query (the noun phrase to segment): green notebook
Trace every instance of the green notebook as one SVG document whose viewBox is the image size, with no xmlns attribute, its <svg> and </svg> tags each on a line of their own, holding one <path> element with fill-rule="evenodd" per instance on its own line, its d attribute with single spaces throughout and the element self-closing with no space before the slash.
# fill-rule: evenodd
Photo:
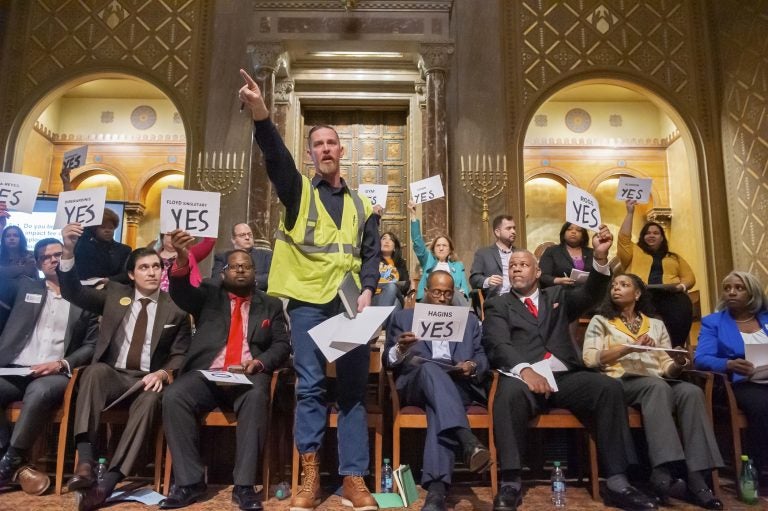
<svg viewBox="0 0 768 511">
<path fill-rule="evenodd" d="M 396 493 L 374 493 L 373 496 L 376 501 L 380 509 L 393 508 L 400 508 L 404 507 L 403 502 L 400 496 Z"/>
<path fill-rule="evenodd" d="M 394 472 L 394 477 L 397 484 L 398 490 L 403 502 L 404 507 L 408 507 L 419 498 L 418 490 L 411 470 L 408 465 L 400 465 Z"/>
</svg>

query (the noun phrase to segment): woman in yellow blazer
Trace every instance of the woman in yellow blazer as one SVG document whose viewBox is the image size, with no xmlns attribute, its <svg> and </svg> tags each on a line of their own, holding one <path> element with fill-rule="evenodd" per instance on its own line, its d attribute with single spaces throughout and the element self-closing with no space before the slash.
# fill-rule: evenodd
<svg viewBox="0 0 768 511">
<path fill-rule="evenodd" d="M 693 311 L 692 303 L 687 293 L 695 284 L 695 277 L 689 265 L 680 255 L 670 251 L 663 227 L 655 222 L 647 222 L 641 229 L 637 243 L 632 242 L 631 233 L 636 200 L 626 201 L 627 214 L 620 228 L 618 242 L 618 255 L 624 272 L 639 275 L 648 286 L 654 308 L 661 317 L 668 331 L 673 346 L 687 346 L 688 336 L 691 328 Z"/>
</svg>

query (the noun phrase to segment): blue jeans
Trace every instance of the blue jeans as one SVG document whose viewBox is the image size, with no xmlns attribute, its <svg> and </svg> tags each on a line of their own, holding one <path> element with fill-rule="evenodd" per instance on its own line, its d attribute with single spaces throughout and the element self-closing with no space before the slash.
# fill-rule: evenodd
<svg viewBox="0 0 768 511">
<path fill-rule="evenodd" d="M 328 304 L 322 305 L 289 303 L 288 310 L 291 322 L 294 365 L 298 378 L 296 390 L 296 408 L 294 434 L 296 446 L 300 454 L 317 452 L 322 444 L 327 422 L 326 381 L 325 370 L 326 360 L 307 331 L 341 312 L 338 299 Z M 369 471 L 369 453 L 367 421 L 365 403 L 370 351 L 366 344 L 349 352 L 337 360 L 337 402 L 339 411 L 337 436 L 338 444 L 339 474 L 343 476 L 354 475 L 367 475 Z"/>
</svg>

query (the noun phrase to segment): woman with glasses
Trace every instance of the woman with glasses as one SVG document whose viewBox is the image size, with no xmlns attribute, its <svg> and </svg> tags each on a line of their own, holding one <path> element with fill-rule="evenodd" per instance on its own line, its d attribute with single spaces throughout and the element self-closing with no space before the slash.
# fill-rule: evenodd
<svg viewBox="0 0 768 511">
<path fill-rule="evenodd" d="M 421 233 L 419 221 L 416 217 L 416 204 L 410 200 L 408 206 L 411 219 L 411 237 L 414 251 L 421 266 L 422 272 L 417 291 L 416 298 L 419 302 L 424 298 L 426 283 L 430 273 L 435 270 L 442 270 L 448 272 L 453 278 L 456 291 L 453 298 L 453 305 L 469 306 L 470 291 L 463 263 L 457 260 L 454 251 L 454 244 L 448 235 L 438 235 L 427 248 Z"/>
</svg>

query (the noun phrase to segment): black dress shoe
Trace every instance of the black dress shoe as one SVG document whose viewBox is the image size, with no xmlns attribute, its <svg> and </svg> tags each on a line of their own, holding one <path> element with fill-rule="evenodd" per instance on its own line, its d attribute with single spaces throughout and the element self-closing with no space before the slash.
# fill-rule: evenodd
<svg viewBox="0 0 768 511">
<path fill-rule="evenodd" d="M 93 486 L 96 480 L 93 464 L 88 462 L 82 462 L 77 465 L 74 476 L 67 482 L 68 491 L 85 490 Z"/>
<path fill-rule="evenodd" d="M 653 491 L 659 504 L 665 506 L 670 505 L 670 497 L 680 499 L 684 498 L 687 493 L 687 486 L 685 480 L 678 478 L 666 480 L 665 484 L 652 484 Z"/>
<path fill-rule="evenodd" d="M 464 453 L 465 462 L 471 472 L 479 473 L 487 470 L 490 466 L 490 451 L 483 445 L 478 443 L 466 449 Z"/>
<path fill-rule="evenodd" d="M 628 486 L 621 491 L 617 492 L 605 487 L 604 498 L 604 505 L 617 507 L 629 511 L 643 511 L 647 510 L 658 509 L 655 499 L 648 496 L 631 486 Z"/>
<path fill-rule="evenodd" d="M 238 505 L 240 510 L 247 511 L 260 511 L 263 509 L 262 504 L 261 492 L 256 493 L 252 485 L 243 486 L 239 485 L 235 485 L 233 488 L 232 498 L 232 502 Z"/>
<path fill-rule="evenodd" d="M 499 492 L 494 499 L 493 504 L 493 511 L 516 511 L 518 506 L 522 504 L 522 496 L 521 491 L 510 485 L 502 485 Z"/>
<path fill-rule="evenodd" d="M 695 493 L 691 492 L 691 501 L 698 506 L 705 509 L 716 510 L 723 510 L 723 502 L 716 498 L 711 489 L 707 488 L 704 488 Z"/>
<path fill-rule="evenodd" d="M 195 502 L 205 495 L 207 488 L 205 483 L 202 482 L 191 485 L 183 486 L 173 486 L 168 496 L 159 503 L 159 509 L 176 509 L 185 507 Z"/>
<path fill-rule="evenodd" d="M 20 457 L 11 457 L 6 454 L 0 458 L 0 487 L 5 486 L 13 480 L 17 472 L 22 466 L 25 460 Z"/>
<path fill-rule="evenodd" d="M 78 511 L 92 511 L 102 507 L 111 494 L 112 492 L 112 488 L 107 488 L 102 481 L 83 491 L 78 507 Z"/>
<path fill-rule="evenodd" d="M 421 511 L 447 511 L 446 499 L 446 495 L 442 493 L 434 492 L 428 492 L 423 506 Z"/>
</svg>

